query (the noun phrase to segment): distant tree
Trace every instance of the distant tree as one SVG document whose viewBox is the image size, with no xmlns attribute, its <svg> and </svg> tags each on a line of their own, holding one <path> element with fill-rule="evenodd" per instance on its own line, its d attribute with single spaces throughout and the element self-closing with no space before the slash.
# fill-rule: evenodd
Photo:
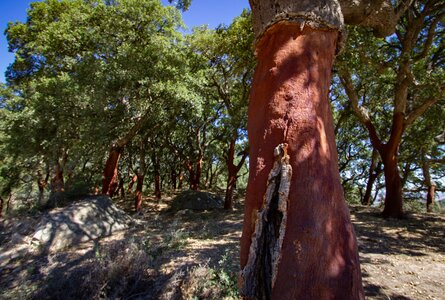
<svg viewBox="0 0 445 300">
<path fill-rule="evenodd" d="M 199 53 L 207 60 L 209 67 L 206 74 L 208 83 L 214 90 L 218 99 L 218 105 L 221 104 L 218 121 L 217 132 L 218 137 L 225 145 L 226 149 L 224 157 L 228 174 L 226 188 L 224 208 L 232 209 L 233 194 L 239 172 L 243 165 L 248 154 L 246 139 L 247 106 L 250 87 L 255 61 L 252 48 L 253 36 L 250 12 L 245 10 L 239 17 L 235 18 L 229 27 L 220 27 L 215 30 L 211 30 L 204 28 L 195 29 L 192 38 L 192 44 Z M 240 158 L 235 162 L 239 153 Z"/>
<path fill-rule="evenodd" d="M 403 197 L 402 192 L 403 184 L 398 170 L 399 150 L 405 132 L 426 110 L 443 98 L 444 91 L 443 46 L 443 35 L 439 34 L 443 27 L 443 3 L 435 1 L 414 1 L 405 13 L 393 36 L 385 39 L 379 39 L 375 38 L 363 29 L 351 28 L 348 43 L 349 47 L 339 62 L 338 66 L 341 79 L 354 111 L 360 121 L 368 131 L 372 145 L 379 153 L 383 163 L 385 179 L 385 204 L 383 212 L 383 216 L 399 218 L 403 216 Z"/>
</svg>

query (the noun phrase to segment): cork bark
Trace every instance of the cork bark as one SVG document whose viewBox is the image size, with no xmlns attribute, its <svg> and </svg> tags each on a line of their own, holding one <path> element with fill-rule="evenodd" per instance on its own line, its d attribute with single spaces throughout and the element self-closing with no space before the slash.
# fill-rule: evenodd
<svg viewBox="0 0 445 300">
<path fill-rule="evenodd" d="M 324 28 L 313 28 L 291 21 L 279 21 L 266 31 L 257 45 L 258 64 L 253 80 L 248 115 L 248 128 L 250 148 L 250 170 L 245 209 L 243 233 L 241 241 L 241 292 L 249 299 L 364 299 L 355 235 L 344 198 L 339 176 L 332 114 L 328 98 L 332 67 L 339 30 Z M 270 174 L 274 174 L 275 165 L 274 150 L 276 146 L 284 143 L 288 144 L 288 159 L 292 172 L 289 183 L 288 204 L 285 215 L 285 229 L 278 234 L 282 241 L 277 259 L 272 264 L 272 268 L 263 262 L 259 269 L 268 268 L 261 284 L 248 284 L 246 272 L 258 252 L 252 250 L 258 238 L 258 220 L 264 217 L 261 213 L 264 208 L 263 199 L 268 199 L 270 194 Z M 266 287 L 264 292 L 256 291 L 257 286 Z M 270 285 L 270 295 L 266 290 Z"/>
</svg>

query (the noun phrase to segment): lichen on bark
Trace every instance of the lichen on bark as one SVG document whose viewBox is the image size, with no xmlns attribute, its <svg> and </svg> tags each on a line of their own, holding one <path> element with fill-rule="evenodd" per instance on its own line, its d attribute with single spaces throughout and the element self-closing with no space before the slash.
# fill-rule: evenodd
<svg viewBox="0 0 445 300">
<path fill-rule="evenodd" d="M 266 192 L 261 210 L 252 212 L 256 219 L 249 253 L 248 262 L 241 272 L 240 277 L 240 286 L 241 294 L 247 299 L 270 299 L 273 287 L 275 282 L 278 269 L 278 265 L 281 257 L 281 249 L 285 233 L 287 221 L 288 196 L 292 174 L 292 168 L 289 162 L 289 156 L 287 153 L 288 144 L 282 143 L 277 146 L 274 150 L 275 163 L 269 174 Z"/>
</svg>

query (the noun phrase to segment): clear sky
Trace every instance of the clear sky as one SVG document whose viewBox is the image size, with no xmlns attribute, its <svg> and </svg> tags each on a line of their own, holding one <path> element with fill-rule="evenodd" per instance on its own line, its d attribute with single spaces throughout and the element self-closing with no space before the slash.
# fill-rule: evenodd
<svg viewBox="0 0 445 300">
<path fill-rule="evenodd" d="M 184 22 L 189 28 L 205 24 L 212 28 L 216 27 L 220 24 L 230 24 L 233 18 L 239 15 L 243 9 L 248 7 L 248 0 L 193 0 L 189 11 L 185 12 L 183 16 Z M 12 62 L 14 58 L 13 54 L 8 52 L 7 42 L 4 33 L 8 22 L 21 21 L 26 21 L 26 12 L 30 4 L 36 0 L 0 0 L 0 28 L 1 32 L 0 45 L 0 81 L 5 83 L 4 74 L 8 65 Z M 162 4 L 168 4 L 168 0 L 162 0 Z"/>
</svg>

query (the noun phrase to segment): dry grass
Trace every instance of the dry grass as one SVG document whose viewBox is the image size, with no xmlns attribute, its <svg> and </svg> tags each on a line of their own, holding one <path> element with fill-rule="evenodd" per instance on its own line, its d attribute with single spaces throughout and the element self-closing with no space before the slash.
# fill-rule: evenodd
<svg viewBox="0 0 445 300">
<path fill-rule="evenodd" d="M 238 267 L 239 240 L 242 227 L 242 208 L 229 212 L 221 210 L 200 212 L 182 211 L 175 214 L 165 212 L 169 198 L 159 202 L 147 198 L 143 215 L 133 215 L 135 222 L 133 227 L 110 237 L 56 253 L 41 253 L 37 249 L 18 254 L 5 264 L 0 264 L 0 299 L 237 299 L 236 278 Z M 352 215 L 358 236 L 365 290 L 368 299 L 443 299 L 443 275 L 445 271 L 444 218 L 439 215 L 411 215 L 407 220 L 384 220 L 377 216 L 376 210 L 352 206 Z M 9 245 L 13 234 L 5 230 L 0 247 L 0 254 Z M 10 250 L 21 248 L 29 242 L 26 238 L 18 241 Z M 120 205 L 131 207 L 131 200 Z"/>
</svg>

